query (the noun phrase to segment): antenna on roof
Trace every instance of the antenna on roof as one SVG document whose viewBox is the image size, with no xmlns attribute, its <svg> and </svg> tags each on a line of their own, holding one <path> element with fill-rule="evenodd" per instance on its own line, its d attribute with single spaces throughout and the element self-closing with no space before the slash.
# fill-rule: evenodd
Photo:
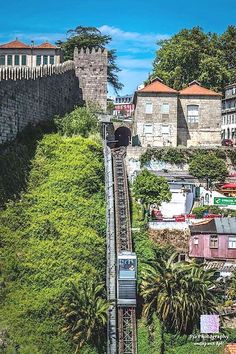
<svg viewBox="0 0 236 354">
<path fill-rule="evenodd" d="M 200 82 L 196 80 L 193 80 L 193 81 L 189 83 L 189 86 L 196 84 L 199 86 L 201 86 Z"/>
<path fill-rule="evenodd" d="M 156 81 L 160 81 L 159 82 L 163 83 L 163 81 L 160 77 L 156 76 L 156 77 L 150 80 L 151 83 Z"/>
<path fill-rule="evenodd" d="M 16 41 L 18 41 L 18 37 L 16 37 Z"/>
</svg>

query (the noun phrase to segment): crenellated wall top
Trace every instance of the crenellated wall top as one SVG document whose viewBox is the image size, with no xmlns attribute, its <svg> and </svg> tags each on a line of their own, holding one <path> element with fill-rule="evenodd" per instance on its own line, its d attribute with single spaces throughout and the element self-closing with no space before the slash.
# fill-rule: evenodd
<svg viewBox="0 0 236 354">
<path fill-rule="evenodd" d="M 13 81 L 24 79 L 28 80 L 31 79 L 35 80 L 36 79 L 41 77 L 45 77 L 59 74 L 63 74 L 63 73 L 71 70 L 75 70 L 75 66 L 74 61 L 67 61 L 63 63 L 58 65 L 48 65 L 30 68 L 31 67 L 0 67 L 0 81 L 7 80 L 15 80 Z"/>
<path fill-rule="evenodd" d="M 92 49 L 86 48 L 81 48 L 80 50 L 76 47 L 75 46 L 74 52 L 74 56 L 84 57 L 85 56 L 91 55 L 96 55 L 107 56 L 107 49 L 102 49 L 100 48 L 96 49 L 93 47 Z"/>
</svg>

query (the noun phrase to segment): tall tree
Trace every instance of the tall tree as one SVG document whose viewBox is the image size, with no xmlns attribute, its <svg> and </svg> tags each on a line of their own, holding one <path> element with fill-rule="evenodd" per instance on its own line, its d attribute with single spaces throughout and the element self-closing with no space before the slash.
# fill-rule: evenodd
<svg viewBox="0 0 236 354">
<path fill-rule="evenodd" d="M 140 201 L 144 208 L 144 213 L 149 210 L 150 204 L 154 203 L 159 205 L 163 202 L 167 202 L 171 200 L 171 194 L 167 180 L 163 177 L 157 176 L 145 169 L 139 173 L 139 174 L 136 178 L 133 185 L 133 192 L 136 199 Z"/>
<path fill-rule="evenodd" d="M 151 320 L 154 314 L 156 314 L 167 330 L 183 334 L 187 334 L 192 333 L 193 329 L 199 325 L 200 315 L 212 313 L 216 312 L 216 305 L 213 292 L 214 284 L 214 271 L 205 271 L 202 266 L 190 262 L 180 263 L 175 261 L 176 255 L 174 252 L 167 260 L 158 253 L 155 258 L 147 262 L 146 267 L 142 274 L 141 293 L 145 301 L 144 310 L 144 314 L 147 319 Z"/>
<path fill-rule="evenodd" d="M 59 40 L 55 43 L 61 47 L 64 56 L 64 60 L 73 60 L 73 53 L 76 46 L 80 49 L 83 48 L 88 48 L 91 50 L 92 48 L 99 49 L 99 48 L 104 49 L 110 42 L 112 38 L 108 35 L 104 35 L 95 27 L 88 27 L 78 26 L 74 29 L 68 30 L 67 35 L 67 39 L 64 41 Z M 123 85 L 120 81 L 117 74 L 120 70 L 116 64 L 116 50 L 112 49 L 113 50 L 108 50 L 108 81 L 116 92 L 122 89 Z"/>
<path fill-rule="evenodd" d="M 214 33 L 206 33 L 199 27 L 194 27 L 191 29 L 183 29 L 169 39 L 158 42 L 159 48 L 157 52 L 151 79 L 157 76 L 161 77 L 167 84 L 178 90 L 186 87 L 192 80 L 199 80 L 204 86 L 217 91 L 222 91 L 225 85 L 231 81 L 235 80 L 236 66 L 236 26 L 229 26 L 227 30 L 221 36 Z"/>
<path fill-rule="evenodd" d="M 215 154 L 211 153 L 212 154 L 198 154 L 192 157 L 191 161 L 189 165 L 189 172 L 194 176 L 200 179 L 206 180 L 208 179 L 210 183 L 216 181 L 224 181 L 228 173 L 227 167 L 223 159 L 217 157 Z"/>
<path fill-rule="evenodd" d="M 104 284 L 98 284 L 92 279 L 90 278 L 76 284 L 71 282 L 71 286 L 67 293 L 63 306 L 61 309 L 64 315 L 66 324 L 62 331 L 69 333 L 68 334 L 77 347 L 76 354 L 87 342 L 100 348 L 103 345 L 105 336 L 105 328 L 107 316 L 108 305 L 103 295 Z"/>
</svg>

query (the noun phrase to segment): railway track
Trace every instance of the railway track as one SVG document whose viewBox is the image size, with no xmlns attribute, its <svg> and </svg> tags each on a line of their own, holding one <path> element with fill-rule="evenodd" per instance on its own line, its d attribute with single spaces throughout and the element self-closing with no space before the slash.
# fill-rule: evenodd
<svg viewBox="0 0 236 354">
<path fill-rule="evenodd" d="M 116 247 L 116 253 L 122 262 L 126 262 L 121 258 L 136 257 L 132 251 L 132 241 L 130 219 L 129 197 L 128 188 L 127 176 L 125 163 L 126 147 L 121 147 L 112 150 L 113 170 L 114 191 L 115 207 L 115 225 Z M 136 278 L 134 281 L 121 279 L 120 275 L 117 275 L 117 287 L 118 291 L 117 308 L 117 322 L 118 344 L 118 354 L 136 354 L 137 352 L 136 312 Z M 117 268 L 117 273 L 120 274 L 120 270 Z M 130 256 L 125 257 L 126 254 Z"/>
</svg>

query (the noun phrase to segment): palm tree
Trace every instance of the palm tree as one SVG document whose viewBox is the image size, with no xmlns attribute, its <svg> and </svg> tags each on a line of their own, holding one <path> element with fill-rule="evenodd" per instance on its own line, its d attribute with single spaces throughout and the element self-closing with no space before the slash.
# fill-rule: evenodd
<svg viewBox="0 0 236 354">
<path fill-rule="evenodd" d="M 63 331 L 68 333 L 72 340 L 76 345 L 76 352 L 86 344 L 91 344 L 98 347 L 102 346 L 105 336 L 105 327 L 107 320 L 107 316 L 108 304 L 104 297 L 104 283 L 96 284 L 96 282 L 90 279 L 87 279 L 82 282 L 78 282 L 78 284 L 72 283 L 66 296 L 61 310 L 64 314 L 66 325 L 63 329 Z"/>
<path fill-rule="evenodd" d="M 149 321 L 155 312 L 163 325 L 169 330 L 182 334 L 187 334 L 191 333 L 198 322 L 201 314 L 207 314 L 216 312 L 216 307 L 213 290 L 214 286 L 213 282 L 214 278 L 214 271 L 205 271 L 201 266 L 191 262 L 180 263 L 175 261 L 176 255 L 174 252 L 170 258 L 166 260 L 159 256 L 159 258 L 148 262 L 142 275 L 141 292 L 145 302 L 143 313 Z"/>
</svg>

